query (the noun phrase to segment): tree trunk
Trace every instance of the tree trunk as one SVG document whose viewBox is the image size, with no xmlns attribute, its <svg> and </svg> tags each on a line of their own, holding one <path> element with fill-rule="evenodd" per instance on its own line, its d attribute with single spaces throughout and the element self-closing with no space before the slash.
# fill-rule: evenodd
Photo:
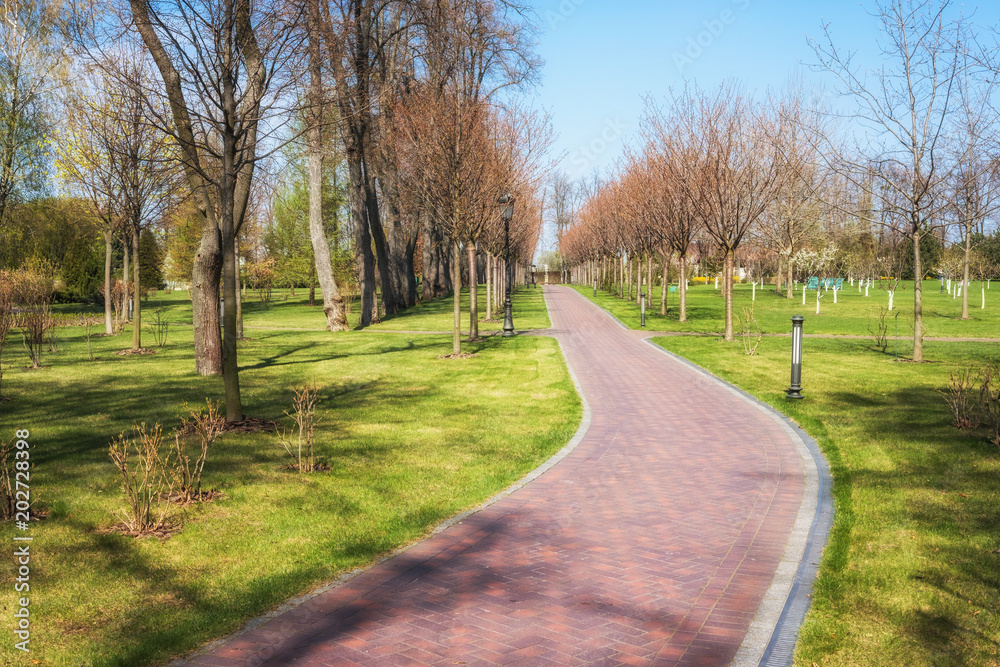
<svg viewBox="0 0 1000 667">
<path fill-rule="evenodd" d="M 687 278 L 686 269 L 686 255 L 681 255 L 678 260 L 679 266 L 679 322 L 687 322 L 686 307 Z"/>
<path fill-rule="evenodd" d="M 222 264 L 222 259 L 220 249 L 221 241 L 218 227 L 205 219 L 202 237 L 193 263 L 191 293 L 192 302 L 196 372 L 200 375 L 221 375 L 223 371 L 222 356 L 222 343 L 220 335 L 219 298 Z"/>
<path fill-rule="evenodd" d="M 355 258 L 358 275 L 358 283 L 360 295 L 360 327 L 366 327 L 372 323 L 372 314 L 375 297 L 374 257 L 371 248 L 371 238 L 368 225 L 367 201 L 363 179 L 361 159 L 355 150 L 348 150 L 348 163 L 350 179 L 350 196 L 355 236 Z"/>
<path fill-rule="evenodd" d="M 224 296 L 222 353 L 225 394 L 226 422 L 240 422 L 244 417 L 242 408 L 237 351 L 237 333 L 236 284 L 234 198 L 236 176 L 235 165 L 235 138 L 227 135 L 223 139 L 222 184 L 220 191 L 222 262 L 222 278 Z M 225 91 L 224 98 L 232 99 L 233 92 Z"/>
<path fill-rule="evenodd" d="M 112 235 L 110 231 L 103 231 L 106 246 L 105 265 L 104 298 L 105 318 L 105 334 L 109 336 L 114 334 L 112 319 L 112 292 L 111 288 L 112 274 Z"/>
<path fill-rule="evenodd" d="M 316 276 L 315 263 L 310 265 L 309 278 L 308 306 L 313 307 L 316 305 L 315 300 Z"/>
<path fill-rule="evenodd" d="M 345 305 L 334 276 L 328 240 L 323 225 L 323 190 L 322 87 L 318 7 L 310 6 L 310 15 L 309 42 L 309 68 L 310 78 L 309 91 L 310 109 L 307 133 L 308 172 L 309 176 L 309 228 L 314 257 L 315 276 L 319 281 L 323 299 L 323 308 L 326 319 L 326 330 L 332 332 L 349 330 L 346 316 Z M 314 304 L 314 287 L 310 291 L 310 305 Z"/>
<path fill-rule="evenodd" d="M 479 318 L 478 305 L 478 255 L 476 243 L 470 240 L 467 245 L 467 251 L 469 267 L 470 319 L 470 341 L 475 341 L 479 339 L 478 330 L 478 322 Z"/>
<path fill-rule="evenodd" d="M 418 291 L 417 280 L 415 270 L 415 255 L 418 243 L 419 233 L 419 222 L 415 220 L 413 230 L 408 236 L 403 257 L 403 269 L 407 287 L 405 303 L 406 307 L 412 307 L 416 305 L 418 300 Z"/>
<path fill-rule="evenodd" d="M 422 245 L 422 255 L 423 277 L 421 288 L 421 297 L 423 301 L 429 301 L 436 297 L 437 271 L 435 247 L 435 241 L 432 234 L 430 217 L 425 215 L 421 223 Z"/>
<path fill-rule="evenodd" d="M 238 341 L 244 339 L 243 317 L 242 304 L 244 286 L 242 282 L 238 251 L 238 242 L 234 244 L 234 260 L 236 276 L 236 287 L 237 285 L 236 296 L 237 322 L 236 328 Z"/>
<path fill-rule="evenodd" d="M 650 302 L 651 300 L 653 286 L 652 279 L 652 257 L 648 252 L 646 255 L 646 286 L 647 298 Z"/>
<path fill-rule="evenodd" d="M 783 263 L 783 259 L 779 254 L 777 269 L 775 275 L 775 293 L 779 295 L 782 293 L 781 287 L 782 269 Z"/>
<path fill-rule="evenodd" d="M 918 230 L 913 234 L 914 254 L 914 306 L 914 339 L 913 362 L 923 362 L 923 354 L 922 345 L 923 341 L 922 318 L 922 282 L 923 274 L 920 247 L 921 234 L 919 230 L 919 226 L 915 225 Z"/>
<path fill-rule="evenodd" d="M 122 314 L 122 324 L 130 322 L 129 307 L 129 299 L 131 291 L 130 286 L 129 266 L 131 241 L 127 239 L 123 239 L 123 283 L 122 306 L 121 310 Z"/>
<path fill-rule="evenodd" d="M 378 199 L 375 189 L 375 185 L 365 168 L 364 175 L 368 217 L 371 235 L 375 245 L 377 267 L 381 288 L 381 299 L 384 315 L 391 315 L 397 313 L 396 294 L 398 290 L 394 280 L 393 263 L 390 257 L 390 252 L 382 223 Z"/>
<path fill-rule="evenodd" d="M 140 278 L 139 245 L 140 232 L 138 224 L 133 224 L 132 229 L 133 275 L 134 294 L 133 333 L 132 350 L 138 352 L 141 348 L 141 306 L 140 289 L 141 283 Z"/>
<path fill-rule="evenodd" d="M 789 259 L 787 268 L 786 287 L 786 297 L 790 300 L 794 298 L 793 266 L 790 257 Z"/>
<path fill-rule="evenodd" d="M 462 283 L 461 278 L 461 249 L 459 239 L 454 239 L 453 244 L 452 276 L 454 328 L 453 326 L 453 354 L 457 355 L 461 353 L 461 287 Z"/>
<path fill-rule="evenodd" d="M 633 284 L 632 280 L 634 260 L 634 255 L 630 254 L 627 265 L 627 276 L 626 280 L 627 284 L 627 297 L 630 302 L 632 299 L 632 292 Z"/>
<path fill-rule="evenodd" d="M 727 249 L 725 257 L 725 261 L 723 281 L 723 285 L 725 304 L 725 329 L 724 336 L 726 341 L 731 341 L 735 340 L 733 326 L 733 287 L 734 253 L 733 249 Z"/>
<path fill-rule="evenodd" d="M 970 266 L 971 244 L 971 238 L 972 226 L 970 222 L 967 222 L 965 232 L 965 243 L 963 265 L 963 284 L 965 287 L 962 298 L 962 311 L 961 320 L 970 320 L 969 307 L 968 287 L 970 283 Z"/>
<path fill-rule="evenodd" d="M 486 320 L 493 320 L 493 277 L 492 273 L 494 264 L 492 255 L 487 253 L 486 270 Z"/>
<path fill-rule="evenodd" d="M 661 293 L 660 314 L 664 317 L 667 313 L 667 303 L 669 284 L 669 266 L 672 259 L 672 252 L 671 255 L 665 254 L 663 256 L 663 265 L 661 281 Z"/>
</svg>

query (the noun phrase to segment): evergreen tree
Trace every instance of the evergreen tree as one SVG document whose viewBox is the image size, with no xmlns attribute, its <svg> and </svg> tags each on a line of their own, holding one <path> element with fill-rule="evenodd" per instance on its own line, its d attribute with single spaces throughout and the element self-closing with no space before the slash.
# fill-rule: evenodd
<svg viewBox="0 0 1000 667">
<path fill-rule="evenodd" d="M 104 244 L 99 238 L 79 236 L 71 240 L 63 260 L 61 275 L 65 288 L 64 296 L 75 301 L 92 302 L 102 300 L 102 292 L 104 276 Z"/>
<path fill-rule="evenodd" d="M 155 289 L 160 289 L 164 287 L 163 268 L 163 259 L 164 255 L 156 236 L 148 227 L 141 231 L 139 242 L 139 259 L 142 269 L 140 275 L 140 290 Z"/>
</svg>

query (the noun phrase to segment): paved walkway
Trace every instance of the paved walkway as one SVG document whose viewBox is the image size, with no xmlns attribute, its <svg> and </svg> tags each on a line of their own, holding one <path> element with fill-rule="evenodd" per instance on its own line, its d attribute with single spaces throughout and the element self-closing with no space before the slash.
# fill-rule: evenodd
<svg viewBox="0 0 1000 667">
<path fill-rule="evenodd" d="M 791 429 L 749 401 L 640 340 L 570 288 L 546 287 L 553 328 L 589 407 L 584 427 L 559 461 L 526 484 L 417 545 L 191 660 L 192 665 L 558 665 L 719 665 L 756 662 L 775 623 L 802 550 L 802 525 L 808 526 L 816 500 L 806 492 L 807 466 Z M 744 644 L 752 623 L 766 631 Z M 766 596 L 773 604 L 754 620 Z"/>
</svg>

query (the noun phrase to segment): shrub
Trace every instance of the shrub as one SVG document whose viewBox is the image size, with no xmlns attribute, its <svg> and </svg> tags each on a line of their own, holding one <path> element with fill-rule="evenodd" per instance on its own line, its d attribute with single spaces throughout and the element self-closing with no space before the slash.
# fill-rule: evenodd
<svg viewBox="0 0 1000 667">
<path fill-rule="evenodd" d="M 742 343 L 743 349 L 747 356 L 753 356 L 756 352 L 762 340 L 762 331 L 756 319 L 753 305 L 742 308 L 742 314 L 737 315 L 740 326 L 739 336 Z"/>
<path fill-rule="evenodd" d="M 889 312 L 887 306 L 881 306 L 869 310 L 868 325 L 868 331 L 873 336 L 874 344 L 874 348 L 885 354 L 888 344 L 888 324 L 887 317 Z"/>
<path fill-rule="evenodd" d="M 186 408 L 192 421 L 183 418 L 181 428 L 175 435 L 175 451 L 176 457 L 174 467 L 176 488 L 182 501 L 200 500 L 202 496 L 201 489 L 202 475 L 210 447 L 222 432 L 225 425 L 225 420 L 221 413 L 219 404 L 208 399 L 205 411 Z M 192 458 L 186 452 L 187 446 L 182 444 L 183 440 L 182 435 L 191 432 L 197 434 L 200 446 L 197 457 L 192 465 Z"/>
<path fill-rule="evenodd" d="M 988 366 L 981 370 L 980 377 L 979 406 L 980 415 L 992 432 L 991 441 L 995 446 L 1000 447 L 1000 371 L 996 367 Z"/>
<path fill-rule="evenodd" d="M 15 326 L 17 317 L 14 309 L 13 286 L 13 276 L 12 272 L 0 270 L 0 400 L 3 400 L 2 389 L 3 365 L 2 352 L 10 329 Z"/>
<path fill-rule="evenodd" d="M 284 428 L 280 433 L 279 438 L 280 444 L 285 450 L 296 462 L 296 466 L 299 472 L 312 472 L 316 470 L 316 460 L 314 454 L 314 434 L 317 421 L 315 417 L 315 407 L 318 402 L 317 387 L 307 385 L 294 390 L 295 396 L 292 413 L 285 410 L 285 414 L 295 420 L 294 430 L 297 430 L 297 438 L 293 439 L 287 437 Z"/>
<path fill-rule="evenodd" d="M 983 369 L 966 368 L 952 373 L 949 379 L 949 386 L 947 392 L 943 392 L 946 402 L 951 410 L 954 417 L 953 426 L 963 430 L 979 428 L 982 413 L 981 404 L 981 398 L 982 388 L 989 385 L 989 378 L 983 385 Z"/>
<path fill-rule="evenodd" d="M 149 431 L 144 423 L 140 425 L 134 425 L 131 434 L 123 433 L 109 445 L 109 455 L 122 476 L 122 490 L 126 499 L 126 508 L 119 513 L 124 527 L 131 533 L 142 535 L 165 528 L 168 522 L 169 506 L 166 501 L 172 491 L 173 477 L 169 472 L 169 467 L 161 457 L 162 433 L 158 423 Z"/>
<path fill-rule="evenodd" d="M 1000 448 L 1000 368 L 993 366 L 981 366 L 983 367 L 963 369 L 951 374 L 948 390 L 942 393 L 954 417 L 953 425 L 960 429 L 971 430 L 985 424 L 991 431 L 990 441 Z"/>
<path fill-rule="evenodd" d="M 14 441 L 6 441 L 0 440 L 0 518 L 7 520 L 14 518 L 15 510 L 14 476 L 11 463 L 11 455 L 15 452 Z"/>
<path fill-rule="evenodd" d="M 167 339 L 169 324 L 163 317 L 162 309 L 158 308 L 153 311 L 152 320 L 146 324 L 152 329 L 154 339 L 158 347 L 164 347 L 166 343 Z"/>
<path fill-rule="evenodd" d="M 17 326 L 21 329 L 23 343 L 34 368 L 40 368 L 42 351 L 49 332 L 55 325 L 51 310 L 51 302 L 53 291 L 53 281 L 50 275 L 40 270 L 29 268 L 25 268 L 11 274 L 12 301 L 17 307 Z"/>
</svg>

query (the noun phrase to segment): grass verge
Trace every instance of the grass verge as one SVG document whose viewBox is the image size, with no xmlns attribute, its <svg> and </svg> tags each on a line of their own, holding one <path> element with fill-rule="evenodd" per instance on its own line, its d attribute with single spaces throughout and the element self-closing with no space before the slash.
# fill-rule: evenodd
<svg viewBox="0 0 1000 667">
<path fill-rule="evenodd" d="M 871 287 L 868 298 L 849 285 L 837 295 L 838 303 L 833 304 L 833 292 L 822 292 L 820 303 L 820 314 L 816 315 L 816 291 L 808 291 L 803 306 L 800 291 L 790 300 L 774 292 L 773 286 L 758 287 L 755 294 L 751 285 L 737 285 L 734 289 L 734 329 L 739 330 L 738 317 L 745 307 L 752 307 L 763 333 L 790 333 L 792 316 L 801 315 L 806 317 L 806 334 L 869 336 L 869 327 L 873 326 L 879 309 L 887 306 L 888 296 L 876 287 Z M 938 281 L 925 281 L 923 291 L 924 336 L 931 337 L 1000 338 L 1000 307 L 994 301 L 1000 294 L 987 291 L 987 309 L 979 309 L 978 285 L 973 286 L 969 320 L 961 320 L 961 300 L 941 293 Z M 647 306 L 647 330 L 700 333 L 718 333 L 724 331 L 724 302 L 722 291 L 710 286 L 695 285 L 688 289 L 688 322 L 679 322 L 679 297 L 675 292 L 669 295 L 667 316 L 659 315 L 660 295 L 659 288 L 653 289 L 653 299 Z M 913 338 L 913 282 L 902 284 L 895 297 L 896 309 L 888 314 L 888 333 L 891 340 L 898 334 L 901 343 Z M 574 285 L 575 289 L 633 329 L 640 329 L 640 311 L 636 303 L 601 290 L 593 297 L 593 287 Z"/>
<path fill-rule="evenodd" d="M 242 623 L 294 596 L 421 537 L 443 519 L 474 506 L 518 479 L 564 445 L 578 427 L 582 408 L 555 340 L 542 338 L 489 339 L 465 346 L 478 357 L 454 361 L 438 359 L 452 350 L 449 336 L 253 330 L 239 348 L 244 409 L 249 416 L 286 421 L 282 412 L 292 404 L 292 387 L 314 380 L 320 389 L 317 453 L 332 470 L 307 476 L 285 469 L 290 460 L 272 434 L 226 434 L 216 442 L 205 469 L 204 488 L 222 491 L 222 499 L 182 510 L 183 530 L 166 540 L 128 538 L 105 531 L 122 501 L 117 474 L 107 455 L 108 440 L 138 421 L 177 426 L 185 402 L 204 405 L 205 398 L 222 399 L 222 379 L 195 376 L 190 328 L 172 328 L 167 345 L 148 357 L 117 357 L 113 352 L 129 345 L 123 337 L 93 338 L 94 361 L 90 361 L 82 327 L 61 329 L 59 352 L 47 355 L 42 370 L 8 369 L 3 392 L 15 399 L 0 404 L 0 437 L 11 438 L 15 429 L 31 429 L 32 490 L 50 514 L 31 528 L 31 654 L 14 650 L 12 640 L 0 643 L 0 665 L 141 665 L 162 663 L 240 627 Z M 263 322 L 288 329 L 314 315 L 309 306 L 273 308 Z M 11 613 L 15 603 L 13 558 L 7 548 L 0 574 L 3 606 Z M 179 297 L 166 303 L 179 321 L 191 314 Z M 16 529 L 0 525 L 0 542 L 10 545 Z"/>
<path fill-rule="evenodd" d="M 658 338 L 654 342 L 704 367 L 789 415 L 818 441 L 832 467 L 837 516 L 813 593 L 813 605 L 800 634 L 794 664 L 859 666 L 906 665 L 1000 665 L 1000 505 L 1000 450 L 988 443 L 985 430 L 964 433 L 950 426 L 951 414 L 938 391 L 946 388 L 950 372 L 973 363 L 1000 362 L 1000 344 L 927 342 L 925 352 L 931 363 L 894 362 L 893 357 L 866 349 L 864 340 L 807 340 L 803 360 L 805 401 L 786 401 L 783 393 L 789 382 L 790 342 L 765 338 L 756 357 L 745 357 L 739 346 L 710 338 Z"/>
</svg>

